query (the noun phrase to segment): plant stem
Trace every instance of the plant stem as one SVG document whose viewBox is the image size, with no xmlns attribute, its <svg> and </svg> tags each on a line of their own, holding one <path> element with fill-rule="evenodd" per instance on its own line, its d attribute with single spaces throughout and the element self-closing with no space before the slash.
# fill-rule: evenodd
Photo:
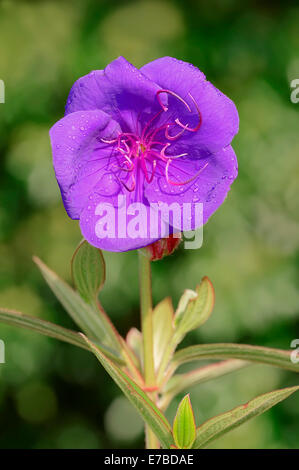
<svg viewBox="0 0 299 470">
<path fill-rule="evenodd" d="M 156 384 L 154 361 L 153 340 L 153 318 L 152 297 L 151 274 L 151 268 L 150 261 L 142 251 L 143 250 L 138 250 L 139 262 L 139 272 L 140 294 L 141 318 L 141 326 L 143 342 L 144 382 L 147 388 L 154 388 Z M 146 424 L 145 428 L 146 434 L 146 447 L 149 449 L 154 449 L 159 448 L 159 443 L 155 435 L 150 428 Z"/>
</svg>

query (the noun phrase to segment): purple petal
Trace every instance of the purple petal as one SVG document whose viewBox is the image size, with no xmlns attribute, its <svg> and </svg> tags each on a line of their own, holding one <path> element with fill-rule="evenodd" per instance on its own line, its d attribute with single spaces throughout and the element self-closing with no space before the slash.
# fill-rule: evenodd
<svg viewBox="0 0 299 470">
<path fill-rule="evenodd" d="M 201 125 L 198 131 L 193 133 L 186 131 L 180 139 L 180 143 L 188 140 L 195 147 L 213 153 L 230 144 L 234 136 L 238 131 L 239 121 L 237 109 L 232 101 L 206 80 L 205 76 L 199 69 L 188 63 L 169 57 L 164 57 L 147 64 L 141 68 L 142 73 L 155 82 L 162 88 L 176 93 L 187 102 L 191 109 L 191 114 L 185 107 L 184 116 L 182 116 L 182 104 L 177 100 L 172 99 L 172 105 L 169 109 L 173 114 L 174 118 L 178 116 L 183 124 L 189 123 L 190 127 L 195 127 L 200 119 L 196 110 L 196 107 L 190 95 L 191 94 L 198 106 L 201 116 Z"/>
<path fill-rule="evenodd" d="M 123 129 L 129 131 L 136 132 L 137 128 L 137 121 L 141 113 L 154 109 L 159 109 L 156 94 L 160 87 L 153 82 L 121 56 L 108 65 L 103 71 L 101 70 L 94 71 L 76 81 L 72 88 L 67 101 L 66 110 L 66 114 L 72 113 L 81 110 L 87 110 L 100 109 L 108 114 L 114 119 L 118 121 Z"/>
<path fill-rule="evenodd" d="M 53 162 L 56 176 L 61 192 L 65 208 L 69 216 L 74 219 L 78 219 L 83 208 L 86 204 L 88 197 L 93 191 L 94 187 L 103 176 L 108 165 L 111 154 L 111 146 L 103 143 L 100 138 L 114 138 L 120 130 L 119 125 L 106 114 L 103 111 L 97 110 L 91 111 L 81 111 L 70 114 L 60 120 L 51 128 L 50 133 L 53 157 Z M 107 191 L 111 191 L 109 184 L 107 183 Z"/>
<path fill-rule="evenodd" d="M 110 197 L 105 197 L 98 186 L 94 191 L 90 196 L 87 204 L 81 214 L 80 221 L 81 232 L 87 241 L 94 246 L 108 251 L 121 252 L 137 249 L 146 246 L 167 235 L 165 226 L 157 235 L 151 233 L 150 207 L 144 198 L 138 191 L 130 193 L 124 190 Z"/>
<path fill-rule="evenodd" d="M 166 204 L 170 205 L 174 203 L 180 207 L 180 216 L 177 223 L 174 223 L 174 229 L 183 231 L 194 230 L 200 226 L 200 222 L 196 218 L 195 206 L 199 204 L 203 204 L 203 224 L 205 224 L 211 215 L 215 212 L 225 199 L 232 183 L 237 175 L 237 159 L 231 145 L 214 154 L 203 154 L 201 158 L 194 159 L 186 158 L 181 158 L 176 161 L 174 159 L 169 166 L 169 178 L 173 184 L 169 184 L 165 179 L 165 163 L 160 163 L 159 176 L 150 184 L 145 188 L 145 194 L 150 204 Z M 186 182 L 196 175 L 198 173 L 198 177 L 186 184 L 179 184 Z M 183 210 L 187 210 L 184 215 Z"/>
</svg>

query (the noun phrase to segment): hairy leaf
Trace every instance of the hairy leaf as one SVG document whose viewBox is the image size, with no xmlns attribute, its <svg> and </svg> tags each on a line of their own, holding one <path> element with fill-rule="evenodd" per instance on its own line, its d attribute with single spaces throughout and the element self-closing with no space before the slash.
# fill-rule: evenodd
<svg viewBox="0 0 299 470">
<path fill-rule="evenodd" d="M 176 352 L 173 358 L 172 370 L 174 370 L 180 365 L 187 362 L 210 359 L 239 359 L 252 362 L 261 363 L 283 368 L 297 372 L 299 372 L 299 363 L 295 363 L 291 361 L 291 352 L 286 350 L 241 344 L 225 343 L 197 345 L 182 349 Z"/>
<path fill-rule="evenodd" d="M 68 284 L 58 277 L 58 275 L 51 270 L 42 262 L 38 258 L 34 257 L 35 262 L 39 268 L 44 278 L 55 295 L 75 322 L 83 332 L 87 334 L 91 338 L 99 341 L 118 351 L 121 349 L 119 339 L 109 320 L 104 312 L 92 305 L 87 304 L 78 293 L 73 290 Z"/>
<path fill-rule="evenodd" d="M 122 370 L 116 365 L 91 341 L 83 335 L 82 336 L 87 342 L 89 346 L 108 373 L 138 411 L 143 419 L 151 428 L 161 443 L 164 448 L 169 448 L 174 443 L 170 426 L 164 414 L 159 410 L 155 404 L 143 390 Z"/>
<path fill-rule="evenodd" d="M 0 308 L 0 322 L 10 325 L 20 327 L 31 330 L 44 335 L 50 337 L 66 342 L 90 351 L 90 348 L 79 333 L 65 328 L 50 322 L 34 317 L 26 315 L 16 311 Z M 120 364 L 124 364 L 124 362 L 105 347 L 98 344 L 98 347 L 111 359 Z"/>
<path fill-rule="evenodd" d="M 299 390 L 299 386 L 296 386 L 270 392 L 253 399 L 247 403 L 220 415 L 216 416 L 205 422 L 197 429 L 197 433 L 193 448 L 198 449 L 204 447 L 211 442 L 226 433 L 234 429 L 250 419 L 263 413 L 298 390 Z"/>
</svg>

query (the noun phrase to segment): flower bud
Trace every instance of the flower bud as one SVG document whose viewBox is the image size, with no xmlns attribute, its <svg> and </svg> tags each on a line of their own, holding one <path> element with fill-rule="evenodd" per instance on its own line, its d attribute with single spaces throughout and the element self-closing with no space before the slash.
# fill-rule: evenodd
<svg viewBox="0 0 299 470">
<path fill-rule="evenodd" d="M 165 256 L 167 256 L 173 253 L 180 243 L 182 238 L 180 233 L 175 233 L 177 234 L 172 234 L 165 238 L 158 240 L 142 249 L 144 254 L 152 261 L 160 260 Z"/>
</svg>

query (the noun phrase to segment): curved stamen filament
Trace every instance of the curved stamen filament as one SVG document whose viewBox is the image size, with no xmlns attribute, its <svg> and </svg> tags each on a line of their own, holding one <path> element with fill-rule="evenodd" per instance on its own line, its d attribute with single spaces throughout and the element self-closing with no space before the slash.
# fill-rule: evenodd
<svg viewBox="0 0 299 470">
<path fill-rule="evenodd" d="M 169 126 L 169 124 L 165 124 L 149 132 L 147 136 L 145 136 L 145 141 L 146 145 L 150 145 L 149 146 L 153 145 L 153 140 L 158 133 L 165 129 Z"/>
<path fill-rule="evenodd" d="M 103 143 L 108 144 L 112 144 L 117 142 L 118 140 L 118 138 L 110 140 L 108 139 L 102 138 L 100 139 Z"/>
<path fill-rule="evenodd" d="M 151 176 L 149 178 L 148 171 L 146 164 L 145 157 L 143 156 L 141 160 L 141 165 L 144 172 L 145 177 L 147 182 L 150 183 L 152 182 L 154 177 L 156 168 L 157 162 L 156 160 L 153 161 L 152 172 Z"/>
<path fill-rule="evenodd" d="M 207 163 L 193 176 L 186 181 L 172 181 L 169 175 L 171 161 L 188 156 L 187 152 L 175 155 L 167 155 L 166 150 L 170 147 L 172 142 L 178 139 L 183 135 L 185 131 L 192 132 L 198 131 L 202 123 L 202 117 L 198 105 L 193 96 L 189 92 L 188 94 L 196 110 L 199 120 L 198 124 L 192 129 L 189 124 L 183 124 L 178 116 L 176 119 L 168 118 L 168 122 L 164 123 L 160 123 L 156 126 L 153 125 L 154 121 L 159 118 L 162 113 L 169 111 L 169 106 L 162 103 L 160 95 L 166 93 L 179 101 L 186 109 L 190 113 L 194 116 L 194 112 L 186 100 L 176 93 L 165 89 L 157 90 L 156 96 L 161 109 L 152 116 L 145 124 L 141 132 L 120 132 L 116 139 L 102 138 L 102 142 L 109 145 L 116 144 L 115 149 L 119 154 L 118 163 L 112 163 L 112 167 L 121 173 L 122 171 L 132 174 L 122 180 L 118 177 L 121 184 L 130 192 L 134 191 L 136 187 L 137 169 L 141 169 L 148 184 L 153 181 L 156 171 L 158 162 L 162 160 L 165 164 L 165 177 L 168 184 L 178 186 L 184 185 L 196 179 L 201 172 L 207 167 Z M 180 127 L 176 134 L 170 134 L 170 127 Z M 136 129 L 138 129 L 138 124 L 140 118 L 138 114 Z M 162 132 L 161 137 L 156 138 L 157 134 Z M 162 146 L 160 149 L 155 146 Z"/>
<path fill-rule="evenodd" d="M 165 152 L 167 148 L 172 144 L 168 143 L 163 147 L 163 148 L 160 153 L 161 157 L 167 160 L 172 159 L 177 159 L 188 155 L 187 153 L 177 154 L 179 155 L 175 155 L 169 156 L 171 155 L 165 155 Z"/>
<path fill-rule="evenodd" d="M 158 110 L 160 111 L 156 113 L 146 124 L 142 132 L 141 136 L 141 140 L 142 142 L 144 138 L 147 130 L 155 119 L 163 112 L 163 108 L 162 110 Z"/>
<path fill-rule="evenodd" d="M 184 128 L 175 135 L 170 135 L 169 132 L 169 128 L 174 124 L 168 124 L 167 128 L 166 126 L 165 135 L 166 139 L 171 140 L 175 140 L 179 138 L 185 131 L 187 129 L 188 125 L 186 125 L 186 128 Z M 182 128 L 182 125 L 181 126 Z"/>
<path fill-rule="evenodd" d="M 136 186 L 136 181 L 135 176 L 136 175 L 132 174 L 132 185 L 133 186 L 129 187 L 126 182 L 123 181 L 118 178 L 120 182 L 125 188 L 126 189 L 130 192 L 133 192 Z"/>
<path fill-rule="evenodd" d="M 191 94 L 189 92 L 189 95 L 193 102 L 195 106 L 199 117 L 199 121 L 196 127 L 194 128 L 190 128 L 188 124 L 186 125 L 182 124 L 178 118 L 175 119 L 176 124 L 177 124 L 185 130 L 189 131 L 190 132 L 197 132 L 201 126 L 202 122 L 202 117 L 197 103 Z"/>
<path fill-rule="evenodd" d="M 168 106 L 165 106 L 162 102 L 159 95 L 162 93 L 165 93 L 170 95 L 176 98 L 180 101 L 185 105 L 189 112 L 191 112 L 191 109 L 187 102 L 181 97 L 177 94 L 176 93 L 166 89 L 160 89 L 162 90 L 158 90 L 156 94 L 158 101 L 160 105 L 165 112 L 169 110 Z"/>
<path fill-rule="evenodd" d="M 169 167 L 172 161 L 170 158 L 167 162 L 165 170 L 165 174 L 167 182 L 172 185 L 177 186 L 181 186 L 187 184 L 191 182 L 198 177 L 201 172 L 208 166 L 208 163 L 207 163 L 194 175 L 189 179 L 183 182 L 178 182 L 170 180 L 169 175 Z"/>
<path fill-rule="evenodd" d="M 160 90 L 156 93 L 157 99 L 164 112 L 168 111 L 169 107 L 164 105 L 161 101 L 161 100 L 159 95 L 162 93 L 166 93 L 174 97 L 184 104 L 184 105 L 191 114 L 193 112 L 192 111 L 188 103 L 179 95 L 169 90 L 163 89 L 161 90 Z M 194 128 L 190 128 L 188 124 L 182 124 L 179 118 L 175 118 L 175 123 L 184 129 L 190 132 L 197 132 L 199 129 L 201 125 L 202 121 L 202 117 L 197 103 L 193 96 L 189 93 L 188 93 L 195 107 L 198 114 L 199 120 L 198 125 Z M 176 135 L 178 136 L 170 136 L 170 138 L 178 138 L 181 134 Z M 167 133 L 166 138 L 169 138 L 168 128 L 165 134 Z"/>
</svg>

